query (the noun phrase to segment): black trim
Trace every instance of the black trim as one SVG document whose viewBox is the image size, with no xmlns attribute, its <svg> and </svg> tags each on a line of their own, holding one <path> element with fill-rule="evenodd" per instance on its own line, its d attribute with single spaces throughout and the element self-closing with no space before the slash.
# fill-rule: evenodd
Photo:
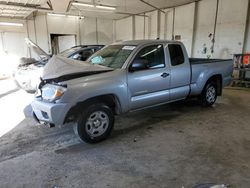
<svg viewBox="0 0 250 188">
<path fill-rule="evenodd" d="M 234 61 L 231 59 L 213 59 L 199 58 L 189 58 L 190 65 L 191 64 L 205 64 L 214 63 L 221 62 L 230 61 Z"/>
</svg>

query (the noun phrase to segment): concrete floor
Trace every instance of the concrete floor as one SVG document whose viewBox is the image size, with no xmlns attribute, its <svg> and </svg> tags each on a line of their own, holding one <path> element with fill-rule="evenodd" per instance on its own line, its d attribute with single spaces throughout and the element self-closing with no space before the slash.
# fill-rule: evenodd
<svg viewBox="0 0 250 188">
<path fill-rule="evenodd" d="M 127 114 L 116 118 L 115 130 L 109 139 L 99 144 L 91 145 L 79 142 L 70 127 L 48 129 L 40 126 L 36 126 L 32 120 L 24 119 L 10 131 L 0 137 L 0 187 L 58 187 L 62 188 L 75 187 L 93 188 L 116 187 L 149 187 L 190 188 L 198 183 L 212 183 L 228 184 L 235 188 L 249 188 L 250 180 L 250 91 L 225 89 L 224 94 L 212 108 L 203 108 L 194 102 L 177 103 L 139 112 Z M 8 98 L 17 94 L 20 98 L 13 97 L 11 106 L 19 105 L 18 100 L 28 94 L 21 91 L 17 91 L 8 95 Z M 1 123 L 2 127 L 7 125 Z M 26 101 L 29 102 L 30 96 Z M 2 113 L 1 117 L 6 115 Z"/>
</svg>

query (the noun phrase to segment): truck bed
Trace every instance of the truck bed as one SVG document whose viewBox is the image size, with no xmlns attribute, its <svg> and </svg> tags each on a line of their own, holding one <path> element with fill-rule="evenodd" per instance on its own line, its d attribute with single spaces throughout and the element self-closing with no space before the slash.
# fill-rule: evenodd
<svg viewBox="0 0 250 188">
<path fill-rule="evenodd" d="M 190 64 L 202 64 L 215 63 L 227 61 L 231 61 L 231 59 L 214 59 L 200 58 L 189 58 Z"/>
<path fill-rule="evenodd" d="M 216 75 L 221 75 L 222 79 L 222 85 L 223 87 L 228 85 L 231 81 L 231 75 L 233 67 L 233 60 L 231 59 L 226 60 L 220 59 L 208 59 L 194 58 L 190 58 L 191 72 L 192 72 L 191 79 L 191 91 L 190 95 L 196 95 L 200 93 L 204 86 L 203 84 L 202 86 L 202 80 L 208 80 L 211 76 Z"/>
</svg>

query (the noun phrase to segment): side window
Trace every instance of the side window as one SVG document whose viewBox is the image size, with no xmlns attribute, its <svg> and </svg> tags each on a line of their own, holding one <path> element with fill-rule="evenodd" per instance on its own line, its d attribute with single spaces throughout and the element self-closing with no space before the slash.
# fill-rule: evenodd
<svg viewBox="0 0 250 188">
<path fill-rule="evenodd" d="M 92 49 L 94 50 L 94 53 L 101 49 L 101 47 L 96 48 Z"/>
<path fill-rule="evenodd" d="M 88 50 L 84 50 L 80 51 L 73 55 L 72 59 L 83 61 L 85 61 L 89 58 L 87 57 L 90 57 L 93 53 L 92 49 L 86 49 Z"/>
<path fill-rule="evenodd" d="M 137 54 L 131 66 L 131 68 L 133 71 L 140 70 L 153 69 L 157 68 L 161 68 L 165 67 L 164 53 L 163 46 L 164 45 L 153 45 L 144 48 Z"/>
<path fill-rule="evenodd" d="M 171 61 L 171 65 L 174 66 L 176 66 L 184 63 L 185 59 L 184 58 L 183 49 L 182 51 L 181 45 L 177 44 L 169 44 L 168 47 Z"/>
</svg>

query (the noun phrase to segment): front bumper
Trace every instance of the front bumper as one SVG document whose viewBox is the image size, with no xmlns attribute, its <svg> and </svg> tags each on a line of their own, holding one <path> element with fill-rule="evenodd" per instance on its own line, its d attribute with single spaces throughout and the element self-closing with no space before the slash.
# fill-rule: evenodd
<svg viewBox="0 0 250 188">
<path fill-rule="evenodd" d="M 54 124 L 57 126 L 63 125 L 64 123 L 65 118 L 71 106 L 70 104 L 64 103 L 49 103 L 42 101 L 39 99 L 35 99 L 31 104 L 34 115 L 40 122 L 44 122 Z"/>
</svg>

